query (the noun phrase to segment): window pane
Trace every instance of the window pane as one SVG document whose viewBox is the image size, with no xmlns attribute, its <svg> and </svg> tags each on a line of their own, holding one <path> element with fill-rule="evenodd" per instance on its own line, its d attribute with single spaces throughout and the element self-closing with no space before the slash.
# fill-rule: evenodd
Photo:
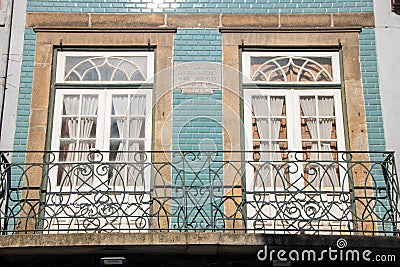
<svg viewBox="0 0 400 267">
<path fill-rule="evenodd" d="M 79 113 L 79 106 L 80 96 L 78 95 L 65 95 L 63 101 L 63 115 L 70 115 L 68 116 L 74 115 L 78 115 Z"/>
<path fill-rule="evenodd" d="M 97 115 L 98 103 L 98 97 L 95 95 L 85 95 L 83 96 L 82 105 L 82 115 Z"/>
<path fill-rule="evenodd" d="M 62 121 L 61 138 L 76 138 L 78 135 L 78 129 L 79 125 L 78 122 L 79 122 L 78 118 L 70 117 L 65 117 L 61 119 L 63 120 Z"/>
<path fill-rule="evenodd" d="M 61 126 L 60 142 L 59 149 L 66 151 L 80 151 L 95 148 L 97 125 L 98 101 L 98 95 L 79 95 L 75 94 L 67 95 L 67 94 L 63 96 L 63 110 Z M 80 157 L 84 155 L 77 153 L 70 152 L 60 157 L 59 161 L 73 161 L 88 160 Z"/>
</svg>

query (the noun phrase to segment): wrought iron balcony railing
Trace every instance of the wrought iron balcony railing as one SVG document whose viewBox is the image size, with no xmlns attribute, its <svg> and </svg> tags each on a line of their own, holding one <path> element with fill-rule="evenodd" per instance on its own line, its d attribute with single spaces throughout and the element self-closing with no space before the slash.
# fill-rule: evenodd
<svg viewBox="0 0 400 267">
<path fill-rule="evenodd" d="M 387 152 L 266 152 L 222 151 L 158 152 L 78 151 L 74 152 L 16 151 L 1 153 L 0 216 L 1 233 L 6 235 L 20 233 L 63 233 L 86 232 L 212 231 L 229 232 L 331 234 L 366 235 L 397 235 L 399 227 L 399 189 L 393 153 Z M 13 160 L 7 161 L 6 155 Z"/>
</svg>

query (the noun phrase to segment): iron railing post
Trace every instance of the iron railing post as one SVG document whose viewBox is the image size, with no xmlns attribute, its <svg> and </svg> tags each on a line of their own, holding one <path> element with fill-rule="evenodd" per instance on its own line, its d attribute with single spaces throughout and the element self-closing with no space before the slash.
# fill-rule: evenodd
<svg viewBox="0 0 400 267">
<path fill-rule="evenodd" d="M 4 202 L 3 211 L 0 211 L 0 215 L 4 216 L 3 220 L 1 217 L 0 218 L 0 223 L 3 221 L 2 226 L 0 225 L 0 229 L 2 229 L 1 234 L 6 236 L 8 228 L 8 223 L 9 195 L 10 191 L 9 189 L 11 182 L 11 166 L 4 154 L 1 154 L 1 160 L 0 158 L 1 166 L 1 186 L 0 199 L 3 199 Z"/>
</svg>

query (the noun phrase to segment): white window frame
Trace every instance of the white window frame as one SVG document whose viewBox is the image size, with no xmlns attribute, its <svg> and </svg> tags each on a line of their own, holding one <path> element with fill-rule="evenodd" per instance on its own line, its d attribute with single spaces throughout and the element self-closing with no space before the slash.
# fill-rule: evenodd
<svg viewBox="0 0 400 267">
<path fill-rule="evenodd" d="M 341 98 L 341 92 L 337 89 L 311 89 L 307 90 L 285 89 L 244 89 L 244 107 L 245 147 L 246 151 L 253 151 L 253 144 L 252 111 L 252 97 L 260 95 L 265 96 L 284 96 L 286 100 L 286 115 L 288 151 L 302 151 L 302 143 L 300 121 L 300 103 L 299 98 L 302 96 L 318 95 L 317 96 L 334 96 L 334 108 L 336 123 L 337 145 L 338 151 L 344 151 L 345 149 L 344 127 Z M 253 186 L 254 182 L 253 170 L 252 170 L 251 166 L 245 170 L 247 179 L 246 186 L 246 190 L 254 190 Z M 247 160 L 253 161 L 251 154 L 247 153 Z"/>
<path fill-rule="evenodd" d="M 152 131 L 153 121 L 152 108 L 153 96 L 154 52 L 111 52 L 84 52 L 80 51 L 72 52 L 59 52 L 57 55 L 56 78 L 53 113 L 52 139 L 50 145 L 52 151 L 60 151 L 62 124 L 62 117 L 64 105 L 63 101 L 65 95 L 97 95 L 98 99 L 95 151 L 110 151 L 113 95 L 144 95 L 146 108 L 145 119 L 145 129 L 144 138 L 138 137 L 138 141 L 144 141 L 143 153 L 151 150 L 152 142 Z M 132 217 L 127 217 L 123 220 L 114 222 L 120 224 L 121 229 L 130 227 L 130 231 L 135 231 L 134 227 L 136 218 L 143 215 L 149 209 L 151 169 L 147 166 L 151 160 L 151 156 L 147 155 L 145 161 L 136 164 L 143 164 L 144 168 L 142 175 L 145 180 L 143 185 L 115 185 L 110 188 L 101 182 L 101 176 L 90 185 L 80 185 L 72 184 L 67 186 L 57 185 L 58 173 L 57 164 L 49 170 L 49 181 L 47 189 L 50 194 L 48 200 L 50 207 L 44 211 L 50 219 L 57 216 L 56 219 L 49 221 L 49 229 L 60 229 L 81 231 L 83 217 L 74 217 L 67 215 L 67 211 L 72 212 L 79 208 L 72 205 L 79 197 L 94 202 L 93 188 L 102 188 L 111 194 L 113 199 L 122 205 L 118 212 L 132 212 Z M 75 55 L 94 56 L 98 55 L 127 56 L 142 56 L 147 58 L 147 81 L 109 81 L 105 82 L 89 81 L 63 82 L 63 78 L 65 59 L 66 55 Z M 109 157 L 110 153 L 104 153 L 101 158 L 94 158 L 94 161 L 87 164 L 93 164 L 94 168 L 103 162 L 113 164 Z M 54 163 L 64 164 L 59 159 L 60 153 L 55 153 Z M 145 220 L 145 230 L 137 229 L 145 233 L 151 221 Z M 140 205 L 140 209 L 127 211 L 136 207 L 135 205 L 129 206 L 134 203 Z M 63 205 L 71 205 L 67 210 Z M 137 197 L 136 193 L 141 194 L 141 198 Z M 104 223 L 109 219 L 103 218 Z M 108 179 L 106 174 L 103 179 Z M 123 211 L 124 206 L 127 210 Z"/>
<path fill-rule="evenodd" d="M 94 51 L 87 52 L 81 51 L 66 51 L 64 52 L 58 52 L 57 56 L 56 79 L 56 84 L 149 84 L 153 83 L 154 75 L 154 52 L 134 51 L 120 51 L 116 52 Z M 147 65 L 147 80 L 143 81 L 94 81 L 65 81 L 64 78 L 65 64 L 67 56 L 82 56 L 105 57 L 129 57 L 146 57 Z"/>
<path fill-rule="evenodd" d="M 333 96 L 335 100 L 341 100 L 339 102 L 335 101 L 335 115 L 337 122 L 337 128 L 338 150 L 342 151 L 345 150 L 344 135 L 344 129 L 340 90 L 330 89 L 313 89 L 307 90 L 285 89 L 246 89 L 244 93 L 244 115 L 245 119 L 244 121 L 246 145 L 246 150 L 253 151 L 253 144 L 252 133 L 247 129 L 251 129 L 252 123 L 251 119 L 252 114 L 251 103 L 253 96 L 282 96 L 286 97 L 286 115 L 288 131 L 287 132 L 293 133 L 293 137 L 301 137 L 301 129 L 298 127 L 294 127 L 300 120 L 299 98 L 302 96 L 318 95 L 316 96 Z M 294 138 L 290 139 L 288 135 L 288 150 L 301 151 L 302 146 L 301 142 L 301 138 Z"/>
<path fill-rule="evenodd" d="M 298 173 L 304 172 L 302 162 L 298 163 L 294 153 L 289 151 L 302 151 L 302 141 L 300 109 L 300 102 L 299 98 L 303 95 L 310 96 L 334 96 L 334 111 L 336 122 L 336 133 L 337 151 L 345 151 L 345 145 L 342 94 L 340 87 L 341 83 L 339 52 L 328 51 L 316 52 L 293 51 L 263 52 L 253 52 L 242 52 L 242 69 L 243 103 L 244 138 L 246 151 L 254 151 L 253 142 L 252 97 L 257 95 L 264 96 L 284 96 L 286 103 L 286 116 L 288 156 L 287 164 L 295 164 L 300 167 L 296 173 L 290 173 L 289 177 L 291 185 L 288 189 L 296 191 L 298 187 L 313 194 L 318 193 L 318 188 L 313 189 L 305 185 L 303 180 L 299 178 Z M 252 56 L 278 56 L 311 57 L 332 57 L 332 82 L 284 82 L 252 81 L 250 77 L 251 71 L 250 60 Z M 275 206 L 267 204 L 279 201 L 283 201 L 288 193 L 281 185 L 273 185 L 272 181 L 270 187 L 267 183 L 261 186 L 255 185 L 254 168 L 251 164 L 246 164 L 246 190 L 249 203 L 247 207 L 249 219 L 247 223 L 248 229 L 265 233 L 271 230 L 274 234 L 276 229 L 282 229 L 285 234 L 284 218 L 280 221 L 281 216 L 276 212 L 280 212 Z M 339 168 L 339 178 L 343 184 L 338 185 L 338 192 L 349 192 L 348 177 L 344 175 L 342 168 Z M 346 227 L 348 221 L 336 221 L 334 217 L 330 220 L 328 215 L 328 223 L 333 223 L 339 227 Z M 329 201 L 335 200 L 338 196 L 327 193 L 322 193 L 321 197 Z M 257 162 L 253 158 L 253 153 L 246 153 L 246 160 L 257 166 Z M 321 186 L 321 190 L 328 192 L 336 192 L 335 187 Z M 331 212 L 341 212 L 339 204 Z M 343 208 L 347 210 L 349 203 L 343 203 Z M 268 220 L 268 216 L 275 217 L 277 220 Z M 265 205 L 257 204 L 262 199 Z M 289 226 L 288 230 L 293 230 Z M 322 225 L 318 227 L 326 227 Z"/>
<path fill-rule="evenodd" d="M 99 94 L 100 90 L 90 89 L 92 90 L 70 89 L 57 89 L 55 97 L 53 119 L 53 126 L 51 148 L 52 151 L 60 151 L 62 121 L 63 103 L 63 99 L 65 95 L 94 95 L 98 96 L 98 110 L 106 105 L 105 104 L 104 94 Z M 96 142 L 95 147 L 100 147 L 103 140 L 103 136 L 97 136 L 97 129 L 104 129 L 104 119 L 99 120 L 99 110 L 97 113 Z"/>
<path fill-rule="evenodd" d="M 248 84 L 286 84 L 284 85 L 293 84 L 304 84 L 304 86 L 315 84 L 330 84 L 332 85 L 341 83 L 339 53 L 335 52 L 295 52 L 291 51 L 285 52 L 282 51 L 278 52 L 242 52 L 242 63 L 243 83 Z M 332 66 L 333 82 L 311 82 L 307 83 L 299 82 L 283 82 L 279 81 L 275 82 L 265 81 L 255 81 L 251 80 L 251 64 L 250 66 L 251 57 L 268 57 L 268 56 L 272 57 L 277 56 L 286 56 L 301 57 L 305 58 L 310 57 L 330 57 L 332 60 Z"/>
<path fill-rule="evenodd" d="M 119 94 L 142 95 L 146 95 L 146 124 L 144 142 L 144 151 L 150 151 L 151 149 L 152 123 L 147 123 L 152 120 L 152 94 L 150 89 L 92 89 L 88 90 L 76 89 L 57 89 L 54 108 L 53 126 L 51 148 L 52 151 L 59 151 L 60 145 L 62 120 L 57 118 L 61 118 L 63 109 L 63 97 L 66 95 L 98 95 L 97 125 L 96 130 L 96 146 L 94 151 L 109 151 L 110 141 L 111 113 L 112 105 L 112 95 Z M 110 154 L 106 153 L 103 156 L 103 161 L 108 162 L 109 160 L 108 155 Z M 149 186 L 150 180 L 145 185 L 144 190 L 149 190 Z M 59 162 L 58 158 L 60 154 L 56 153 L 56 162 Z M 146 163 L 150 161 L 150 157 L 147 157 Z M 53 182 L 52 186 L 60 187 Z M 70 187 L 65 190 L 69 190 L 75 186 Z M 54 174 L 54 178 L 58 175 Z"/>
<path fill-rule="evenodd" d="M 144 144 L 144 151 L 151 151 L 152 121 L 152 93 L 150 89 L 109 89 L 106 93 L 106 100 L 109 102 L 106 102 L 106 115 L 110 117 L 104 118 L 107 120 L 105 124 L 105 133 L 106 133 L 104 138 L 105 142 L 104 146 L 109 150 L 111 137 L 110 138 L 111 119 L 107 119 L 111 118 L 112 106 L 112 95 L 121 95 L 126 94 L 139 96 L 144 94 L 146 97 L 145 131 Z M 146 160 L 149 161 L 150 157 Z"/>
</svg>

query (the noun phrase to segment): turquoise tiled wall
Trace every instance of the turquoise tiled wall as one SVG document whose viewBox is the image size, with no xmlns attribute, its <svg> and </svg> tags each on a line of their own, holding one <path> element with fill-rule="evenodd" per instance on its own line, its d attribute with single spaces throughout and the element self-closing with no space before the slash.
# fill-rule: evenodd
<svg viewBox="0 0 400 267">
<path fill-rule="evenodd" d="M 157 0 L 153 1 L 147 0 L 105 0 L 101 1 L 95 0 L 71 0 L 67 1 L 49 0 L 30 0 L 28 3 L 28 12 L 80 12 L 103 13 L 201 13 L 243 13 L 252 14 L 257 13 L 261 14 L 270 13 L 325 13 L 348 12 L 373 12 L 373 0 L 272 0 Z"/>
<path fill-rule="evenodd" d="M 383 120 L 382 113 L 379 85 L 377 64 L 375 36 L 375 30 L 371 28 L 364 28 L 360 34 L 359 40 L 360 48 L 360 57 L 362 80 L 363 85 L 365 106 L 366 112 L 367 128 L 369 143 L 369 150 L 381 151 L 385 150 L 385 141 Z"/>
<path fill-rule="evenodd" d="M 22 65 L 21 78 L 19 94 L 17 113 L 16 127 L 16 131 L 14 139 L 14 150 L 26 150 L 30 111 L 31 96 L 32 90 L 32 85 L 34 64 L 35 44 L 36 40 L 36 36 L 32 29 L 28 28 L 25 31 L 24 40 L 25 38 L 24 45 L 23 60 Z M 19 152 L 15 157 L 19 158 L 22 162 L 24 159 Z"/>
<path fill-rule="evenodd" d="M 383 151 L 386 149 L 382 111 L 378 75 L 376 52 L 375 29 L 371 28 L 364 28 L 360 34 L 359 38 L 361 71 L 364 95 L 369 146 L 369 150 L 378 151 Z M 376 190 L 375 195 L 382 200 L 376 203 L 374 207 L 376 214 L 388 222 L 378 226 L 378 229 L 382 231 L 393 231 L 393 225 L 389 222 L 391 221 L 390 216 L 387 211 L 388 203 L 386 190 Z M 374 177 L 373 186 L 384 188 L 386 188 L 385 180 L 382 171 L 382 166 L 379 164 L 370 164 L 370 171 Z M 370 155 L 371 162 L 372 161 L 382 162 L 387 155 L 375 153 Z"/>
<path fill-rule="evenodd" d="M 178 223 L 184 219 L 178 219 L 182 216 L 186 217 L 192 225 L 215 228 L 215 214 L 211 211 L 215 207 L 220 206 L 222 191 L 222 183 L 223 179 L 222 168 L 218 163 L 207 164 L 208 159 L 206 154 L 194 159 L 189 153 L 185 162 L 181 165 L 177 164 L 173 172 L 174 179 L 173 184 L 177 186 L 173 193 L 175 195 L 185 195 L 185 200 L 177 198 L 175 207 L 172 207 L 172 213 L 177 215 L 172 217 L 172 228 L 179 228 L 183 226 Z M 223 150 L 222 123 L 222 90 L 215 90 L 213 94 L 204 95 L 192 94 L 182 94 L 181 90 L 173 90 L 173 149 L 182 151 L 199 150 Z M 222 63 L 222 36 L 217 29 L 178 29 L 174 39 L 174 64 L 186 62 L 209 62 Z M 203 207 L 200 209 L 186 209 L 190 206 Z M 213 158 L 221 163 L 222 155 Z M 183 183 L 186 187 L 186 193 L 181 192 Z M 184 171 L 189 169 L 195 171 L 195 173 Z M 200 195 L 199 188 L 203 188 Z"/>
<path fill-rule="evenodd" d="M 222 90 L 217 90 L 211 95 L 200 95 L 182 94 L 180 90 L 174 90 L 173 95 L 173 149 L 190 150 L 197 150 L 203 148 L 198 146 L 203 139 L 203 145 L 210 145 L 214 144 L 215 148 L 222 149 Z M 215 62 L 222 62 L 222 39 L 221 35 L 217 29 L 179 29 L 176 34 L 174 40 L 174 64 L 181 62 L 194 62 L 198 61 Z"/>
</svg>

